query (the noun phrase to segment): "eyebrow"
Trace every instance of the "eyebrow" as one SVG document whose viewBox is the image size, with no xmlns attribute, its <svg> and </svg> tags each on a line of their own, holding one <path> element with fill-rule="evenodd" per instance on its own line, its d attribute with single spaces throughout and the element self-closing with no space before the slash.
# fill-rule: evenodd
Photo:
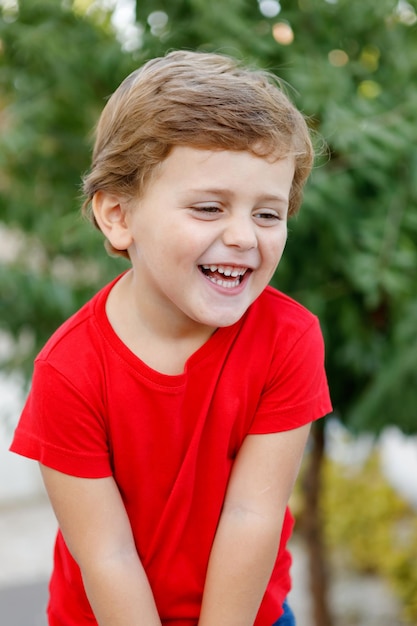
<svg viewBox="0 0 417 626">
<path fill-rule="evenodd" d="M 188 190 L 185 194 L 199 193 L 203 193 L 211 194 L 217 196 L 224 196 L 229 197 L 235 195 L 229 189 L 225 188 L 220 188 L 203 187 L 199 188 L 192 188 Z M 267 193 L 261 194 L 258 198 L 258 202 L 276 202 L 281 203 L 288 204 L 289 199 L 280 194 L 272 194 Z"/>
</svg>

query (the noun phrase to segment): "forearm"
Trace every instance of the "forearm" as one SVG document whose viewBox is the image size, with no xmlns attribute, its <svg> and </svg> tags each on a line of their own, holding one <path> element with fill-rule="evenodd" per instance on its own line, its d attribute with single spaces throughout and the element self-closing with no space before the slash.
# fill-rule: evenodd
<svg viewBox="0 0 417 626">
<path fill-rule="evenodd" d="M 250 512 L 234 511 L 222 515 L 211 553 L 204 592 L 199 626 L 253 626 L 258 610 L 271 575 L 278 551 L 281 528 L 280 523 Z"/>
<path fill-rule="evenodd" d="M 101 562 L 99 560 L 82 568 L 82 575 L 87 595 L 99 626 L 161 626 L 161 621 L 158 615 L 151 588 L 137 554 L 131 553 L 126 555 L 113 557 Z"/>
</svg>

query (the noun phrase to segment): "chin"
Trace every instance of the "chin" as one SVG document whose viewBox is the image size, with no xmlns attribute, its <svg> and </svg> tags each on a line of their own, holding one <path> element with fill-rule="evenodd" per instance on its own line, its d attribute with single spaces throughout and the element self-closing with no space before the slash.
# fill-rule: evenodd
<svg viewBox="0 0 417 626">
<path fill-rule="evenodd" d="M 238 312 L 234 312 L 229 314 L 216 316 L 209 320 L 207 320 L 206 324 L 211 327 L 216 328 L 221 328 L 231 326 L 238 322 L 245 313 L 246 309 L 244 311 Z"/>
</svg>

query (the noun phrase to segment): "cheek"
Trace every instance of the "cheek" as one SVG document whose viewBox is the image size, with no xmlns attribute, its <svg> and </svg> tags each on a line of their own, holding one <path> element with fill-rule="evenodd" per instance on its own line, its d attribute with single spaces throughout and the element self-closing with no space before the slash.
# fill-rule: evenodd
<svg viewBox="0 0 417 626">
<path fill-rule="evenodd" d="M 268 259 L 272 260 L 280 258 L 284 250 L 286 243 L 287 239 L 287 235 L 286 231 L 271 240 L 265 242 L 263 248 L 264 253 Z"/>
<path fill-rule="evenodd" d="M 204 252 L 213 245 L 213 237 L 210 237 L 208 233 L 197 229 L 183 228 L 170 232 L 169 242 L 167 242 L 167 248 L 171 256 L 178 258 L 179 262 L 196 263 Z"/>
</svg>

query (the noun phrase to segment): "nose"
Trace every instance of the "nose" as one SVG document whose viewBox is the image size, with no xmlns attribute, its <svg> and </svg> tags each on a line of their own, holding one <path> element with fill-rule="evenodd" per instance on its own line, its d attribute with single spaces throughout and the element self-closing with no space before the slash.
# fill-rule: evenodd
<svg viewBox="0 0 417 626">
<path fill-rule="evenodd" d="M 257 248 L 258 243 L 256 233 L 256 226 L 250 218 L 237 217 L 230 217 L 225 226 L 223 233 L 223 241 L 226 246 L 234 247 L 241 250 L 248 250 L 253 248 Z"/>
</svg>

